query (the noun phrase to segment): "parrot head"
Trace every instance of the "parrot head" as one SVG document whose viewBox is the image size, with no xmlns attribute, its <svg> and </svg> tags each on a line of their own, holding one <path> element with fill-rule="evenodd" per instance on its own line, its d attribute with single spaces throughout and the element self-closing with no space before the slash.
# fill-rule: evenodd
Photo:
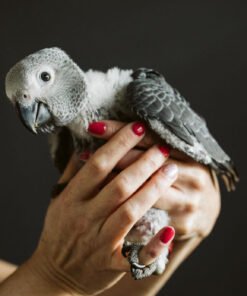
<svg viewBox="0 0 247 296">
<path fill-rule="evenodd" d="M 13 66 L 7 74 L 5 83 L 7 96 L 16 108 L 22 122 L 28 129 L 34 133 L 41 132 L 53 132 L 57 127 L 66 125 L 74 119 L 83 108 L 86 102 L 86 85 L 83 73 L 80 69 L 64 51 L 58 48 L 55 47 L 43 49 L 28 56 Z"/>
</svg>

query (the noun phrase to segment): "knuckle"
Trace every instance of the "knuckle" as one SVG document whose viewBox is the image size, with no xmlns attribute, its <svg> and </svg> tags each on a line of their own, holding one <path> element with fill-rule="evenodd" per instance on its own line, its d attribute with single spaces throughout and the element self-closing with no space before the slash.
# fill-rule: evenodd
<svg viewBox="0 0 247 296">
<path fill-rule="evenodd" d="M 188 213 L 194 213 L 197 209 L 196 203 L 195 205 L 193 202 L 191 202 L 187 204 L 185 208 L 185 211 Z"/>
<path fill-rule="evenodd" d="M 194 196 L 194 197 L 190 199 L 187 203 L 185 207 L 185 211 L 188 213 L 194 213 L 198 210 L 199 206 L 199 198 L 198 196 Z"/>
<path fill-rule="evenodd" d="M 152 170 L 156 170 L 158 168 L 158 164 L 156 159 L 152 157 L 150 157 L 146 159 L 147 164 L 150 168 Z"/>
<path fill-rule="evenodd" d="M 157 251 L 156 251 L 152 249 L 150 250 L 149 250 L 147 254 L 149 258 L 154 259 L 156 259 L 157 255 Z"/>
<path fill-rule="evenodd" d="M 207 186 L 207 180 L 208 182 L 207 174 L 203 171 L 201 171 L 197 173 L 196 177 L 193 182 L 194 188 L 198 190 L 202 190 L 203 189 Z"/>
<path fill-rule="evenodd" d="M 130 203 L 126 203 L 126 204 L 123 209 L 122 214 L 122 221 L 127 224 L 131 224 L 135 223 L 137 215 L 137 212 L 134 206 Z"/>
<path fill-rule="evenodd" d="M 98 174 L 103 174 L 107 169 L 108 165 L 107 161 L 103 158 L 98 156 L 99 157 L 93 157 L 90 161 L 90 167 L 93 171 L 93 173 Z"/>
<path fill-rule="evenodd" d="M 162 189 L 163 189 L 161 185 L 161 182 L 155 181 L 157 182 L 153 182 L 152 191 L 152 195 L 157 196 L 161 196 L 163 191 Z"/>
<path fill-rule="evenodd" d="M 81 217 L 75 221 L 75 232 L 78 234 L 83 234 L 87 232 L 88 230 L 89 224 L 89 220 L 85 217 Z"/>
<path fill-rule="evenodd" d="M 193 229 L 192 220 L 188 219 L 186 223 L 185 224 L 185 232 L 186 234 L 190 234 L 193 233 Z"/>
<path fill-rule="evenodd" d="M 157 165 L 156 160 L 147 156 L 143 156 L 141 160 L 142 162 L 140 166 L 138 168 L 138 175 L 143 176 L 145 176 L 149 175 L 158 169 L 158 163 Z"/>
<path fill-rule="evenodd" d="M 131 184 L 128 178 L 124 175 L 122 175 L 116 180 L 115 185 L 115 191 L 118 196 L 122 197 L 129 196 L 131 193 Z"/>
<path fill-rule="evenodd" d="M 162 196 L 163 192 L 165 192 L 165 188 L 164 187 L 166 186 L 162 186 L 162 182 L 161 178 L 157 178 L 153 177 L 151 180 L 151 186 L 149 192 L 149 196 Z"/>
<path fill-rule="evenodd" d="M 182 226 L 180 232 L 182 232 L 180 233 L 184 235 L 188 235 L 194 232 L 193 231 L 192 219 L 188 218 L 186 219 L 185 219 Z"/>
<path fill-rule="evenodd" d="M 107 127 L 107 136 L 110 137 L 116 133 L 118 129 L 117 128 L 112 122 L 108 122 Z"/>
<path fill-rule="evenodd" d="M 118 141 L 119 146 L 125 149 L 129 149 L 130 147 L 130 137 L 128 137 L 126 133 L 124 134 L 122 134 Z"/>
</svg>

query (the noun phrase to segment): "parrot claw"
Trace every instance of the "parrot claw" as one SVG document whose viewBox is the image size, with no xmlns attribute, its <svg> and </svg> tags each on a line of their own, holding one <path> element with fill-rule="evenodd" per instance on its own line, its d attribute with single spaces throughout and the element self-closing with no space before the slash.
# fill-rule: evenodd
<svg viewBox="0 0 247 296">
<path fill-rule="evenodd" d="M 126 258 L 127 258 L 129 253 L 130 253 L 131 249 L 131 244 L 129 242 L 125 242 L 122 248 L 122 255 Z"/>
<path fill-rule="evenodd" d="M 141 249 L 142 249 L 144 245 L 143 244 L 126 242 L 125 241 L 122 251 L 123 256 L 127 258 L 130 264 L 130 268 L 132 276 L 135 280 L 140 280 L 144 278 L 148 277 L 153 274 L 155 274 L 157 267 L 157 262 L 155 261 L 149 265 L 143 265 L 139 263 L 139 253 Z"/>
</svg>

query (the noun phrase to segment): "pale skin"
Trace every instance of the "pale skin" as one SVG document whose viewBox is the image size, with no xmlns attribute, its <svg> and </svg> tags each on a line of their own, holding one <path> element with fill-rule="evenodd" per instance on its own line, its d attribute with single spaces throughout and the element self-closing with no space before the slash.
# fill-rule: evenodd
<svg viewBox="0 0 247 296">
<path fill-rule="evenodd" d="M 82 169 L 78 170 L 78 159 L 74 156 L 60 181 L 71 180 L 68 186 L 61 195 L 52 202 L 48 210 L 44 228 L 38 247 L 33 256 L 14 273 L 14 267 L 0 261 L 1 275 L 2 279 L 13 273 L 0 287 L 0 295 L 45 295 L 93 295 L 97 294 L 106 295 L 155 295 L 168 279 L 178 266 L 211 231 L 219 214 L 220 206 L 220 195 L 217 181 L 214 175 L 205 167 L 175 151 L 171 151 L 171 157 L 167 160 L 153 143 L 157 141 L 150 133 L 140 136 L 135 136 L 131 130 L 131 126 L 120 122 L 106 121 L 106 133 L 100 137 L 110 140 L 106 144 L 91 156 Z M 138 282 L 131 279 L 128 272 L 129 266 L 125 258 L 120 253 L 124 237 L 136 221 L 154 204 L 159 207 L 168 211 L 171 218 L 171 225 L 175 227 L 177 241 L 167 269 L 162 276 L 155 276 Z M 159 254 L 163 247 L 158 235 L 142 250 L 141 257 L 142 263 L 147 264 L 152 262 Z M 178 173 L 171 178 L 164 169 L 168 163 L 177 165 Z M 112 168 L 117 168 L 121 173 L 111 175 Z M 152 157 L 152 163 L 147 162 Z M 61 252 L 61 243 L 64 247 Z M 112 200 L 113 193 L 116 198 Z"/>
<path fill-rule="evenodd" d="M 178 177 L 174 183 L 158 201 L 155 206 L 168 211 L 171 218 L 171 224 L 176 228 L 176 239 L 173 252 L 170 257 L 169 263 L 163 275 L 150 277 L 141 281 L 133 281 L 130 275 L 126 274 L 124 278 L 113 287 L 102 294 L 106 296 L 117 295 L 121 296 L 130 295 L 142 296 L 140 295 L 150 296 L 155 295 L 165 284 L 176 269 L 211 232 L 219 215 L 221 205 L 220 202 L 220 192 L 218 182 L 214 172 L 211 172 L 206 166 L 199 164 L 180 152 L 172 150 L 171 155 L 166 163 L 175 163 L 178 167 Z M 159 141 L 152 133 L 147 132 L 143 140 L 118 163 L 117 168 L 122 169 L 137 157 L 144 152 L 135 148 L 147 149 Z M 120 129 L 124 124 L 119 122 L 105 121 L 107 128 L 103 136 L 96 136 L 104 139 L 108 139 Z M 143 255 L 143 262 L 150 263 L 150 257 L 146 252 Z"/>
</svg>

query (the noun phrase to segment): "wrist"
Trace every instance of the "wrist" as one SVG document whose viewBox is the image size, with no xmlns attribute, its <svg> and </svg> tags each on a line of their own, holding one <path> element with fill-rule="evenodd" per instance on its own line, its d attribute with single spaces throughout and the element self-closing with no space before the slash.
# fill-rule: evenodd
<svg viewBox="0 0 247 296">
<path fill-rule="evenodd" d="M 45 295 L 68 296 L 80 296 L 89 295 L 80 290 L 74 282 L 57 267 L 49 261 L 43 253 L 36 251 L 33 255 L 31 259 L 26 263 L 26 268 L 28 273 L 32 274 L 36 278 L 34 279 L 45 286 L 47 291 L 51 291 L 50 294 L 45 294 Z"/>
<path fill-rule="evenodd" d="M 5 281 L 0 285 L 0 296 L 11 295 L 15 296 L 19 295 L 48 296 L 81 296 L 85 294 L 74 292 L 67 284 L 63 279 L 57 276 L 55 272 L 50 270 L 45 262 L 38 257 L 35 253 L 29 260 L 22 265 Z"/>
</svg>

